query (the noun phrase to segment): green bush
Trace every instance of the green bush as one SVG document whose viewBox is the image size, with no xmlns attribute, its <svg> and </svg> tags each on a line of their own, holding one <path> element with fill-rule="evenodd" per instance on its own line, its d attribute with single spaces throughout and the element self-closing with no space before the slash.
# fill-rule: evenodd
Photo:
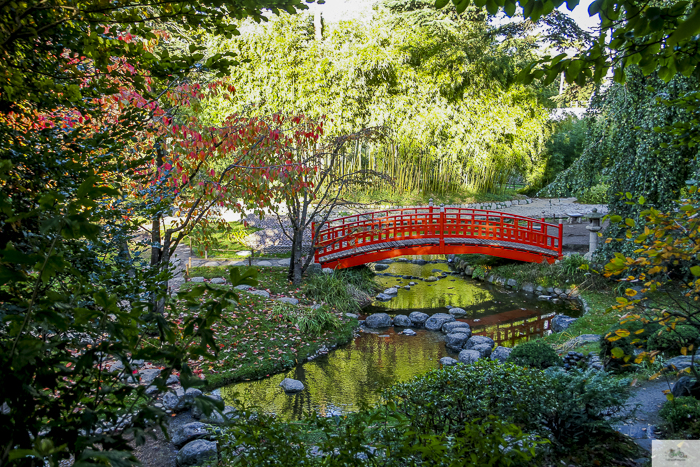
<svg viewBox="0 0 700 467">
<path fill-rule="evenodd" d="M 324 306 L 316 308 L 298 306 L 287 304 L 275 304 L 273 308 L 273 314 L 280 314 L 286 319 L 292 322 L 302 333 L 306 333 L 318 335 L 324 331 L 336 329 L 340 327 L 341 323 L 337 315 Z"/>
<path fill-rule="evenodd" d="M 484 418 L 493 415 L 503 420 L 511 421 L 523 429 L 535 429 L 538 422 L 538 416 L 547 409 L 548 392 L 542 389 L 548 387 L 547 378 L 540 370 L 524 368 L 507 363 L 503 365 L 489 360 L 480 360 L 472 365 L 460 365 L 432 371 L 404 383 L 397 384 L 384 392 L 383 397 L 387 401 L 397 403 L 397 411 L 412 419 L 417 429 L 438 433 L 458 433 L 469 420 Z"/>
<path fill-rule="evenodd" d="M 311 414 L 299 422 L 288 423 L 267 415 L 243 413 L 232 424 L 217 433 L 221 454 L 221 465 L 242 466 L 275 466 L 286 467 L 291 465 L 310 466 L 367 466 L 402 467 L 411 465 L 454 466 L 528 466 L 535 454 L 535 446 L 545 443 L 534 436 L 526 435 L 514 425 L 490 417 L 466 423 L 455 437 L 443 433 L 417 434 L 409 420 L 396 414 L 388 406 L 371 411 L 366 410 L 340 418 L 324 418 Z"/>
<path fill-rule="evenodd" d="M 693 344 L 697 349 L 697 344 L 700 334 L 694 326 L 686 325 L 678 325 L 674 329 L 664 328 L 652 333 L 647 342 L 647 349 L 665 351 L 673 355 L 678 355 L 683 347 L 687 347 Z"/>
<path fill-rule="evenodd" d="M 609 196 L 608 194 L 610 187 L 608 184 L 600 183 L 583 192 L 578 194 L 577 197 L 578 202 L 582 203 L 591 204 L 607 204 L 609 200 Z"/>
<path fill-rule="evenodd" d="M 679 397 L 665 403 L 659 412 L 660 417 L 665 421 L 669 430 L 674 433 L 687 435 L 689 438 L 696 439 L 700 436 L 700 401 L 690 396 L 685 397 Z"/>
<path fill-rule="evenodd" d="M 636 318 L 628 318 L 609 328 L 607 332 L 603 335 L 600 342 L 601 348 L 601 357 L 605 359 L 610 359 L 612 366 L 618 369 L 629 369 L 633 368 L 631 362 L 623 357 L 619 357 L 612 353 L 629 356 L 633 355 L 635 349 L 646 349 L 648 340 L 653 334 L 661 329 L 661 325 L 657 323 Z M 619 351 L 613 350 L 616 348 L 622 349 Z"/>
<path fill-rule="evenodd" d="M 544 424 L 551 433 L 556 449 L 569 450 L 572 445 L 589 444 L 597 439 L 602 443 L 607 436 L 614 432 L 612 425 L 624 420 L 625 403 L 629 396 L 629 382 L 625 379 L 615 379 L 600 371 L 574 369 L 567 371 L 560 369 L 553 369 L 550 373 L 550 386 L 553 396 L 550 402 L 553 410 L 549 414 Z"/>
<path fill-rule="evenodd" d="M 526 342 L 515 347 L 509 356 L 507 361 L 520 366 L 542 369 L 554 366 L 562 366 L 562 358 L 555 352 L 551 346 L 539 340 Z"/>
</svg>

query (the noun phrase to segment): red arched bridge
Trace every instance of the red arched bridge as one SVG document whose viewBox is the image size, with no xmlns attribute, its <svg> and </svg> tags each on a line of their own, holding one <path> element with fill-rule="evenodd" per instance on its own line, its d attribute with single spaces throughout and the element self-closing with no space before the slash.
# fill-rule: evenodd
<svg viewBox="0 0 700 467">
<path fill-rule="evenodd" d="M 345 268 L 403 255 L 466 254 L 482 254 L 530 262 L 553 262 L 562 257 L 562 225 L 548 224 L 542 219 L 531 218 L 502 212 L 473 209 L 472 208 L 430 207 L 392 209 L 366 213 L 329 220 L 313 239 L 316 246 L 315 261 L 328 268 Z"/>
</svg>

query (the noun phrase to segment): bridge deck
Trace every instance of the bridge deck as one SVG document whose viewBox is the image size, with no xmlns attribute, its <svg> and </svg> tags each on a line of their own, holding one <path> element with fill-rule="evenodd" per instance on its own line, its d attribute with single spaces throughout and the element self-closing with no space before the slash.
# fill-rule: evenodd
<svg viewBox="0 0 700 467">
<path fill-rule="evenodd" d="M 328 222 L 315 235 L 316 250 L 315 259 L 325 267 L 348 267 L 395 256 L 460 253 L 478 253 L 533 262 L 547 261 L 552 262 L 562 256 L 562 226 L 545 223 L 543 219 L 535 219 L 494 211 L 488 211 L 460 208 L 439 208 L 427 207 L 381 211 L 336 219 Z"/>
</svg>

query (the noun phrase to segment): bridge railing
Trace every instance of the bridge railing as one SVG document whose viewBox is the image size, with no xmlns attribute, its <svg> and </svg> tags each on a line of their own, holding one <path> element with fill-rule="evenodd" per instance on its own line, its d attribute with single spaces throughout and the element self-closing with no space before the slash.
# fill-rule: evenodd
<svg viewBox="0 0 700 467">
<path fill-rule="evenodd" d="M 392 248 L 392 242 L 407 244 L 434 244 L 443 246 L 458 243 L 464 239 L 475 239 L 484 243 L 497 242 L 504 245 L 513 244 L 535 247 L 552 256 L 562 256 L 562 226 L 547 223 L 542 219 L 537 219 L 496 211 L 481 210 L 468 208 L 431 207 L 391 209 L 343 217 L 328 221 L 313 240 L 318 249 L 316 253 L 316 260 L 322 262 L 324 256 L 346 252 L 350 255 L 355 251 L 359 255 L 373 245 L 387 244 L 387 248 Z M 315 225 L 311 231 L 316 232 Z"/>
</svg>

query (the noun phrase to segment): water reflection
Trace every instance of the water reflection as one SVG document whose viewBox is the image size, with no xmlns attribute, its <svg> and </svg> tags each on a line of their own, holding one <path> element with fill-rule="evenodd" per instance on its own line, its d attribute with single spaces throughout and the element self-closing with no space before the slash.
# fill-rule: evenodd
<svg viewBox="0 0 700 467">
<path fill-rule="evenodd" d="M 403 336 L 394 327 L 376 332 L 364 333 L 347 346 L 336 350 L 327 356 L 298 366 L 290 371 L 258 381 L 245 382 L 222 388 L 220 393 L 227 403 L 232 404 L 235 396 L 247 406 L 253 406 L 286 419 L 297 419 L 304 413 L 315 411 L 323 415 L 332 415 L 376 404 L 381 390 L 437 367 L 442 356 L 456 356 L 445 349 L 443 333 L 416 329 L 417 336 Z M 416 282 L 409 290 L 400 290 L 397 297 L 387 302 L 376 302 L 363 313 L 386 312 L 392 315 L 421 311 L 430 314 L 447 311 L 447 305 L 465 309 L 467 315 L 459 320 L 470 324 L 474 334 L 490 336 L 499 345 L 511 347 L 533 337 L 549 334 L 552 317 L 559 312 L 578 317 L 580 311 L 570 303 L 556 304 L 498 288 L 486 283 L 451 275 L 436 282 L 427 282 L 415 279 L 378 276 L 377 281 L 384 288 Z M 421 265 L 395 261 L 384 273 L 406 276 L 427 277 L 434 274 L 433 269 L 448 271 L 448 264 L 436 263 Z M 295 395 L 287 396 L 278 385 L 286 376 L 304 382 L 305 390 Z"/>
<path fill-rule="evenodd" d="M 338 412 L 354 411 L 364 405 L 369 406 L 376 404 L 379 399 L 379 392 L 397 382 L 404 381 L 437 367 L 439 358 L 447 355 L 442 334 L 419 329 L 416 336 L 399 335 L 392 327 L 380 334 L 364 333 L 347 346 L 334 351 L 330 355 L 299 366 L 283 374 L 279 374 L 263 380 L 246 382 L 222 388 L 221 393 L 227 404 L 231 404 L 235 397 L 247 406 L 259 407 L 262 411 L 274 413 L 285 419 L 297 419 L 304 413 L 315 411 L 323 415 L 332 415 Z M 286 395 L 278 385 L 286 376 L 304 382 L 305 390 L 295 395 Z"/>
</svg>

